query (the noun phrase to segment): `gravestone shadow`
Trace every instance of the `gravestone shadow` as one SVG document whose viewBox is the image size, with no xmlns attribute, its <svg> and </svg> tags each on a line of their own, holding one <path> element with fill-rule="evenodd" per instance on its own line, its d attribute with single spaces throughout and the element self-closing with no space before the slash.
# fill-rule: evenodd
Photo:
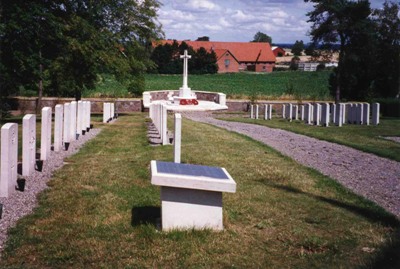
<svg viewBox="0 0 400 269">
<path fill-rule="evenodd" d="M 156 229 L 160 229 L 161 227 L 161 208 L 156 206 L 144 206 L 140 207 L 132 207 L 131 224 L 133 226 L 146 225 L 151 225 L 155 227 Z"/>
</svg>

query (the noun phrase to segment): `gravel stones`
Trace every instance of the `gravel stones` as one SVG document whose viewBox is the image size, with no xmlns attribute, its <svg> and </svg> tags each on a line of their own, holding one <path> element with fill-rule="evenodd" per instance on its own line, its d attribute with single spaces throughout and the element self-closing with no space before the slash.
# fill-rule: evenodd
<svg viewBox="0 0 400 269">
<path fill-rule="evenodd" d="M 229 122 L 213 118 L 211 113 L 184 113 L 187 118 L 196 121 L 211 124 L 225 129 L 246 135 L 271 147 L 290 157 L 303 165 L 313 168 L 334 179 L 349 189 L 362 196 L 377 203 L 388 211 L 400 218 L 400 162 L 380 157 L 345 146 L 305 136 L 286 131 L 253 124 L 234 122 Z"/>
</svg>

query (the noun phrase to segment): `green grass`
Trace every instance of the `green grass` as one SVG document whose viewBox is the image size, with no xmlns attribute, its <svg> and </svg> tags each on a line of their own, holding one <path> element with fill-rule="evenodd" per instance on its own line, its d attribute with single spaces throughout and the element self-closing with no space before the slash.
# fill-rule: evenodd
<svg viewBox="0 0 400 269">
<path fill-rule="evenodd" d="M 275 72 L 266 74 L 244 73 L 226 74 L 204 75 L 189 75 L 189 86 L 192 90 L 199 91 L 222 92 L 227 94 L 228 98 L 241 99 L 239 98 L 269 99 L 326 100 L 330 99 L 328 88 L 328 79 L 331 71 L 325 71 L 321 72 Z M 110 75 L 101 75 L 99 78 L 96 88 L 91 90 L 85 90 L 81 96 L 85 97 L 131 97 L 125 86 L 118 82 Z M 182 75 L 161 75 L 145 74 L 146 91 L 169 90 L 178 90 L 182 85 Z"/>
<path fill-rule="evenodd" d="M 188 83 L 192 90 L 201 91 L 222 92 L 227 94 L 228 98 L 247 98 L 250 96 L 257 96 L 258 99 L 275 99 L 280 98 L 299 99 L 329 99 L 328 82 L 330 71 L 322 72 L 275 72 L 266 74 L 244 73 L 206 75 L 189 75 L 189 79 Z M 177 90 L 182 84 L 182 75 L 146 75 L 146 90 Z"/>
<path fill-rule="evenodd" d="M 221 232 L 201 231 L 177 231 L 166 233 L 157 230 L 154 221 L 160 208 L 160 189 L 150 184 L 149 164 L 151 160 L 173 160 L 173 146 L 153 147 L 147 143 L 144 113 L 119 118 L 116 123 L 105 125 L 101 134 L 86 144 L 78 153 L 67 160 L 68 164 L 55 173 L 49 184 L 50 188 L 39 196 L 39 206 L 33 214 L 20 220 L 12 230 L 0 264 L 0 268 L 225 268 L 393 268 L 400 266 L 400 224 L 396 219 L 374 204 L 351 193 L 330 179 L 313 170 L 304 167 L 264 145 L 246 137 L 207 125 L 183 120 L 182 158 L 183 162 L 225 167 L 237 182 L 237 192 L 223 194 L 225 230 Z"/>
<path fill-rule="evenodd" d="M 301 121 L 294 121 L 290 122 L 281 118 L 274 118 L 269 121 L 246 118 L 242 116 L 235 118 L 230 117 L 230 118 L 224 120 L 252 123 L 285 130 L 300 134 L 344 145 L 367 152 L 375 154 L 379 156 L 395 160 L 400 162 L 400 144 L 386 139 L 383 137 L 390 136 L 400 136 L 400 119 L 392 118 L 387 118 L 381 119 L 379 126 L 373 126 L 346 124 L 341 127 L 333 126 L 325 127 L 308 125 Z"/>
</svg>

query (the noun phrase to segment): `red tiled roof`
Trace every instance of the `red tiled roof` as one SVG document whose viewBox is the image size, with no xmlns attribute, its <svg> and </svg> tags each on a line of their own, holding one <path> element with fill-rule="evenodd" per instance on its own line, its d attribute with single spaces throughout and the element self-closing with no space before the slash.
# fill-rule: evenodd
<svg viewBox="0 0 400 269">
<path fill-rule="evenodd" d="M 203 41 L 185 41 L 189 46 L 193 47 L 193 49 L 197 50 L 202 47 L 209 51 L 214 50 L 216 53 L 218 58 L 220 51 L 224 50 L 228 50 L 239 62 L 275 62 L 276 60 L 275 56 L 272 51 L 269 43 L 249 42 L 225 42 Z M 174 40 L 161 40 L 154 43 L 155 45 L 168 43 L 172 44 Z M 178 41 L 176 42 L 180 43 L 183 41 Z"/>
</svg>

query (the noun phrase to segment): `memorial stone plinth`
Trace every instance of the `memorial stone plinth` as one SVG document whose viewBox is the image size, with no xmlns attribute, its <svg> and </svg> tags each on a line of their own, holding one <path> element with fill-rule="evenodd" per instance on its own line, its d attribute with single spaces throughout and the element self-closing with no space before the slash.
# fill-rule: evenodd
<svg viewBox="0 0 400 269">
<path fill-rule="evenodd" d="M 151 161 L 151 184 L 161 186 L 161 206 L 162 228 L 165 231 L 177 229 L 200 229 L 209 228 L 215 230 L 223 230 L 222 199 L 222 192 L 236 192 L 236 183 L 224 168 L 168 162 L 156 161 Z"/>
</svg>

